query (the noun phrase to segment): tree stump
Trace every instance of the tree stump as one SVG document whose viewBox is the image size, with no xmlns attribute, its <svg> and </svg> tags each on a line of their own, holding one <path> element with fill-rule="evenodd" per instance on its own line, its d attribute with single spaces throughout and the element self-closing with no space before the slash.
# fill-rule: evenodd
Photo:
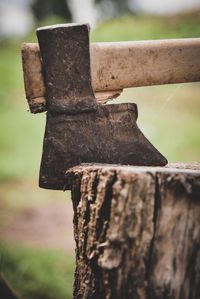
<svg viewBox="0 0 200 299">
<path fill-rule="evenodd" d="M 75 167 L 68 172 L 68 177 L 71 181 L 74 212 L 74 233 L 76 244 L 76 266 L 74 282 L 74 299 L 80 299 L 191 299 L 200 299 L 200 165 L 172 164 L 166 167 L 139 167 L 95 164 L 91 165 L 85 165 Z"/>
</svg>

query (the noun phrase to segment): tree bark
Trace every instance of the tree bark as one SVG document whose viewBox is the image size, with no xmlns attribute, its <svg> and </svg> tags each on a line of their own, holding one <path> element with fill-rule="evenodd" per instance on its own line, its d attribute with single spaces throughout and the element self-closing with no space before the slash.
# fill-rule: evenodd
<svg viewBox="0 0 200 299">
<path fill-rule="evenodd" d="M 105 165 L 84 165 L 75 167 L 68 172 L 72 187 L 72 197 L 74 209 L 74 233 L 76 244 L 76 266 L 74 284 L 74 299 L 185 299 L 200 299 L 200 165 L 196 164 L 189 165 L 183 164 L 170 165 L 166 167 L 136 167 Z"/>
</svg>

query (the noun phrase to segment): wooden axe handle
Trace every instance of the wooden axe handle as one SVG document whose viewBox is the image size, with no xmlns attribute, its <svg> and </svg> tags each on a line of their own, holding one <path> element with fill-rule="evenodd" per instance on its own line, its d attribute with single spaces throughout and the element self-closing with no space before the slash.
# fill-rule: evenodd
<svg viewBox="0 0 200 299">
<path fill-rule="evenodd" d="M 24 80 L 25 92 L 26 96 L 31 112 L 34 113 L 42 112 L 46 110 L 45 88 L 43 75 L 42 74 L 42 67 L 39 48 L 38 44 L 30 43 L 24 43 L 23 42 L 21 52 L 22 50 L 22 60 Z"/>
<path fill-rule="evenodd" d="M 122 42 L 102 43 L 92 43 L 90 47 L 91 65 L 92 85 L 99 102 L 103 102 L 107 99 L 119 95 L 122 89 L 131 87 L 155 85 L 174 83 L 194 82 L 200 81 L 200 38 L 195 38 L 191 39 L 177 39 L 145 41 Z M 39 112 L 45 110 L 45 87 L 43 77 L 39 49 L 38 44 L 28 44 L 24 43 L 22 47 L 22 53 L 24 76 L 26 96 L 32 112 Z"/>
</svg>

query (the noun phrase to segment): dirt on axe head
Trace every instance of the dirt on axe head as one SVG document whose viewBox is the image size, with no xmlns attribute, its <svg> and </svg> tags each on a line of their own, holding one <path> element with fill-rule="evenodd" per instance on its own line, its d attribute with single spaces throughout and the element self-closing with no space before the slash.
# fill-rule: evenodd
<svg viewBox="0 0 200 299">
<path fill-rule="evenodd" d="M 136 125 L 137 115 L 137 108 L 136 104 L 124 104 L 102 105 L 97 104 L 92 87 L 91 81 L 90 64 L 89 41 L 89 27 L 86 25 L 80 25 L 72 24 L 70 25 L 62 25 L 39 28 L 37 33 L 41 55 L 43 72 L 46 92 L 45 96 L 47 101 L 47 116 L 40 173 L 39 185 L 44 188 L 57 189 L 70 188 L 70 184 L 66 185 L 65 171 L 71 167 L 83 163 L 105 163 L 153 166 L 159 166 L 166 165 L 167 161 L 144 136 Z"/>
</svg>

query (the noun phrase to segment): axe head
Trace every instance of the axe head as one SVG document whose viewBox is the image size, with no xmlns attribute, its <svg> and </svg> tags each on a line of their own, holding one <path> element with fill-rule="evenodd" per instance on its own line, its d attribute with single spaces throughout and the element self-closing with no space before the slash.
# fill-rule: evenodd
<svg viewBox="0 0 200 299">
<path fill-rule="evenodd" d="M 71 167 L 83 163 L 101 163 L 122 164 L 144 166 L 162 166 L 167 164 L 167 161 L 151 143 L 147 140 L 138 127 L 136 123 L 137 117 L 137 108 L 136 104 L 113 104 L 101 106 L 100 104 L 95 112 L 84 113 L 73 115 L 53 115 L 47 112 L 47 119 L 42 159 L 40 173 L 40 179 L 39 183 L 40 187 L 54 189 L 64 189 L 62 188 L 70 189 L 70 185 L 66 184 L 65 171 Z"/>
<path fill-rule="evenodd" d="M 123 164 L 151 166 L 158 166 L 165 165 L 167 161 L 149 142 L 144 136 L 138 128 L 136 124 L 137 114 L 137 106 L 134 104 L 98 105 L 94 96 L 91 82 L 89 46 L 89 27 L 86 25 L 62 25 L 58 26 L 40 28 L 37 32 L 41 54 L 46 93 L 47 105 L 47 117 L 42 158 L 41 164 L 39 185 L 44 188 L 57 189 L 70 188 L 70 185 L 65 186 L 66 182 L 65 174 L 66 170 L 73 166 L 83 163 L 104 163 Z"/>
</svg>

